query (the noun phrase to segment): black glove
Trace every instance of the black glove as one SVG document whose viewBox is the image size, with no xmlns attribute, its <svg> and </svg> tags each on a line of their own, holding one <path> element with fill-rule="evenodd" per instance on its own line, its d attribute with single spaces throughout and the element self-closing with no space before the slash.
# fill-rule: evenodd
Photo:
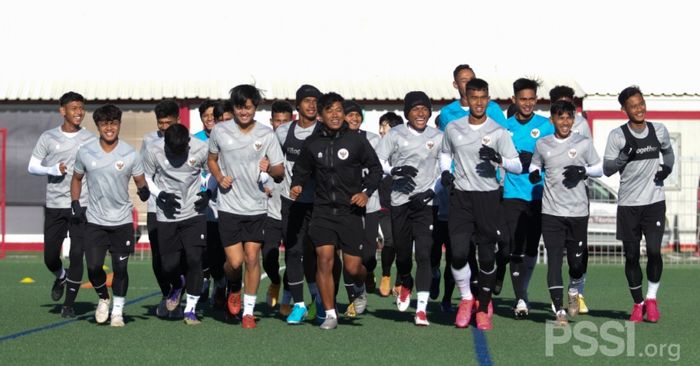
<svg viewBox="0 0 700 366">
<path fill-rule="evenodd" d="M 522 150 L 519 154 L 519 159 L 521 163 L 522 167 L 522 172 L 527 172 L 529 171 L 529 167 L 532 159 L 533 153 L 528 151 Z"/>
<path fill-rule="evenodd" d="M 176 201 L 180 199 L 180 197 L 172 193 L 168 193 L 162 190 L 157 197 L 158 202 L 163 210 L 166 217 L 171 217 L 175 215 L 173 214 L 179 213 L 178 209 L 182 208 L 181 207 L 180 203 Z"/>
<path fill-rule="evenodd" d="M 72 200 L 71 203 L 72 215 L 71 219 L 76 223 L 85 223 L 87 222 L 85 210 L 81 206 L 79 200 Z"/>
<path fill-rule="evenodd" d="M 208 206 L 208 204 L 211 198 L 212 194 L 210 190 L 200 192 L 196 195 L 200 197 L 194 204 L 195 206 L 195 210 L 199 212 L 204 211 Z"/>
<path fill-rule="evenodd" d="M 663 164 L 660 165 L 661 169 L 661 170 L 657 171 L 654 178 L 654 182 L 658 184 L 662 183 L 670 174 L 672 170 L 671 168 Z"/>
<path fill-rule="evenodd" d="M 426 190 L 426 191 L 413 195 L 409 197 L 409 207 L 414 210 L 420 210 L 424 208 L 427 204 L 429 202 L 435 197 L 435 192 L 431 189 Z"/>
<path fill-rule="evenodd" d="M 453 185 L 455 178 L 453 174 L 450 171 L 446 170 L 442 172 L 441 177 L 441 183 L 443 187 L 449 187 Z"/>
<path fill-rule="evenodd" d="M 479 155 L 481 159 L 489 161 L 492 161 L 498 164 L 502 164 L 502 160 L 501 155 L 492 148 L 488 146 L 484 145 L 483 144 L 481 148 L 479 151 Z"/>
<path fill-rule="evenodd" d="M 528 177 L 530 182 L 533 184 L 535 184 L 541 181 L 542 179 L 542 177 L 539 169 L 530 172 Z"/>
<path fill-rule="evenodd" d="M 632 139 L 632 141 L 626 140 L 625 144 L 621 150 L 620 151 L 618 157 L 621 162 L 627 163 L 635 157 L 637 148 L 636 140 Z"/>
<path fill-rule="evenodd" d="M 392 181 L 392 191 L 396 191 L 400 193 L 407 194 L 412 193 L 416 186 L 414 180 L 410 177 L 403 177 Z"/>
<path fill-rule="evenodd" d="M 407 165 L 403 165 L 405 166 L 393 167 L 390 173 L 392 176 L 405 177 L 411 177 L 413 178 L 417 176 L 418 170 L 414 167 Z"/>
<path fill-rule="evenodd" d="M 150 196 L 150 191 L 147 185 L 145 185 L 142 187 L 137 189 L 137 193 L 141 201 L 144 202 L 148 200 Z"/>
<path fill-rule="evenodd" d="M 572 188 L 576 186 L 580 181 L 587 178 L 586 173 L 585 167 L 579 166 L 570 165 L 565 167 L 564 168 L 564 185 L 568 188 Z"/>
</svg>

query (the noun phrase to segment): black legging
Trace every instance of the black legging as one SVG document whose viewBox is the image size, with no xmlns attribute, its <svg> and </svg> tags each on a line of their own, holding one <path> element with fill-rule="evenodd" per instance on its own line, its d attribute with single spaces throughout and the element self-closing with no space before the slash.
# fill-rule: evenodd
<svg viewBox="0 0 700 366">
<path fill-rule="evenodd" d="M 451 269 L 452 263 L 452 251 L 450 243 L 448 225 L 447 221 L 442 221 L 435 219 L 434 221 L 433 234 L 433 243 L 431 259 L 431 264 L 433 268 L 440 267 L 442 252 L 442 245 L 445 244 L 445 254 L 446 264 L 443 276 L 444 278 L 444 290 L 443 301 L 447 301 L 451 299 L 455 287 L 455 283 Z"/>
<path fill-rule="evenodd" d="M 366 267 L 368 275 L 372 276 L 377 265 L 376 255 L 377 247 L 377 241 L 380 216 L 380 211 L 365 214 L 364 218 L 365 242 L 362 249 L 363 261 L 363 265 Z"/>
<path fill-rule="evenodd" d="M 106 254 L 108 250 L 107 246 L 97 245 L 91 245 L 86 251 L 86 259 L 88 270 L 88 276 L 91 283 L 98 293 L 99 297 L 104 299 L 109 297 L 106 286 L 106 273 L 103 268 Z M 114 296 L 126 297 L 129 279 L 127 268 L 130 253 L 111 253 L 112 268 L 114 275 L 112 283 L 112 289 Z"/>
<path fill-rule="evenodd" d="M 403 286 L 411 288 L 413 284 L 413 279 L 411 275 L 414 251 L 416 264 L 416 288 L 417 292 L 429 291 L 431 282 L 431 252 L 433 243 L 431 230 L 432 222 L 432 207 L 427 206 L 420 210 L 412 210 L 407 203 L 400 206 L 392 206 L 391 211 L 394 244 L 397 250 L 397 270 Z"/>
<path fill-rule="evenodd" d="M 569 270 L 569 276 L 573 279 L 580 279 L 583 274 L 583 256 L 587 249 L 587 217 L 577 217 L 573 218 L 565 217 L 559 217 L 545 214 L 542 218 L 542 233 L 547 253 L 548 264 L 547 269 L 547 281 L 550 294 L 553 304 L 557 310 L 563 309 L 563 282 L 561 270 L 563 262 L 564 250 L 565 248 Z"/>
<path fill-rule="evenodd" d="M 304 298 L 303 285 L 305 273 L 310 274 L 315 277 L 315 269 L 316 259 L 315 252 L 310 244 L 308 246 L 308 227 L 313 209 L 313 204 L 307 203 L 294 202 L 286 198 L 282 198 L 282 217 L 283 225 L 282 230 L 285 247 L 285 254 L 286 274 L 288 279 L 289 287 L 294 302 L 303 302 Z M 309 267 L 313 266 L 313 272 L 309 269 L 305 271 L 305 266 Z M 305 259 L 305 254 L 308 255 Z"/>
<path fill-rule="evenodd" d="M 186 268 L 185 279 L 187 293 L 192 295 L 199 296 L 202 290 L 202 282 L 203 276 L 201 262 L 203 247 L 195 246 L 189 246 L 184 249 L 161 255 L 161 261 L 163 274 L 170 283 L 179 283 L 183 266 Z M 183 256 L 186 261 L 186 266 L 182 264 Z"/>
<path fill-rule="evenodd" d="M 282 221 L 267 217 L 265 225 L 264 242 L 262 246 L 262 259 L 263 269 L 272 283 L 279 285 L 281 281 L 279 270 L 279 248 L 282 238 Z"/>
<path fill-rule="evenodd" d="M 387 277 L 391 275 L 391 269 L 396 256 L 395 248 L 393 242 L 393 237 L 391 223 L 391 217 L 389 213 L 390 212 L 380 211 L 379 220 L 379 224 L 382 230 L 383 240 L 383 247 L 381 253 L 382 276 L 386 276 Z"/>
<path fill-rule="evenodd" d="M 147 227 L 151 250 L 151 259 L 152 269 L 161 292 L 164 297 L 169 294 L 171 286 L 167 278 L 163 273 L 158 238 L 158 227 L 156 213 L 150 211 L 147 215 Z"/>
</svg>

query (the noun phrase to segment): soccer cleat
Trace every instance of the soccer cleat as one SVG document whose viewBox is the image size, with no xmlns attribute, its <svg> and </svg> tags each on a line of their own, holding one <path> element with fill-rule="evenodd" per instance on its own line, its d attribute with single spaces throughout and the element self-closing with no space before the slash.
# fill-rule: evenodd
<svg viewBox="0 0 700 366">
<path fill-rule="evenodd" d="M 224 287 L 216 287 L 214 293 L 213 300 L 213 304 L 214 308 L 219 309 L 224 309 L 226 302 L 226 288 Z"/>
<path fill-rule="evenodd" d="M 647 299 L 644 301 L 644 305 L 646 312 L 646 320 L 650 322 L 654 323 L 658 322 L 660 315 L 658 308 L 656 299 Z"/>
<path fill-rule="evenodd" d="M 400 295 L 401 290 L 402 286 L 400 285 L 395 285 L 392 290 L 392 294 L 397 297 Z"/>
<path fill-rule="evenodd" d="M 432 268 L 432 278 L 430 287 L 429 294 L 430 299 L 435 300 L 439 297 L 440 287 L 440 277 L 441 275 L 439 267 L 436 267 Z"/>
<path fill-rule="evenodd" d="M 184 307 L 182 306 L 178 306 L 175 310 L 168 312 L 168 318 L 173 319 L 183 319 L 184 315 Z"/>
<path fill-rule="evenodd" d="M 643 321 L 644 312 L 645 308 L 644 307 L 644 303 L 639 303 L 641 304 L 634 304 L 630 319 L 631 322 L 639 323 Z"/>
<path fill-rule="evenodd" d="M 172 288 L 166 300 L 166 307 L 168 311 L 173 311 L 179 306 L 181 298 L 183 288 L 182 287 L 180 288 Z"/>
<path fill-rule="evenodd" d="M 428 322 L 426 313 L 424 311 L 421 311 L 417 312 L 414 319 L 416 327 L 417 326 L 429 326 L 429 322 Z"/>
<path fill-rule="evenodd" d="M 579 305 L 578 290 L 574 288 L 568 290 L 568 313 L 569 317 L 575 317 L 579 312 Z"/>
<path fill-rule="evenodd" d="M 367 302 L 368 300 L 366 291 L 362 291 L 355 299 L 352 304 L 354 305 L 355 311 L 359 314 L 363 314 L 365 311 L 367 307 Z"/>
<path fill-rule="evenodd" d="M 443 300 L 440 304 L 441 310 L 444 313 L 452 313 L 455 311 L 453 305 L 452 307 L 451 301 L 447 300 Z"/>
<path fill-rule="evenodd" d="M 487 307 L 487 313 L 492 319 L 493 315 L 493 303 L 494 302 L 490 301 Z M 475 300 L 474 303 L 474 308 L 473 313 L 475 313 L 478 311 L 479 305 L 479 300 Z"/>
<path fill-rule="evenodd" d="M 281 284 L 277 284 L 271 283 L 269 287 L 268 288 L 266 295 L 266 301 L 268 305 L 269 306 L 273 308 L 277 305 L 279 299 L 280 285 Z"/>
<path fill-rule="evenodd" d="M 485 312 L 477 312 L 476 315 L 476 324 L 478 329 L 481 330 L 489 330 L 493 329 L 492 320 L 492 318 Z"/>
<path fill-rule="evenodd" d="M 333 317 L 326 317 L 322 324 L 320 325 L 320 329 L 327 330 L 329 330 L 337 328 L 338 324 L 338 319 Z"/>
<path fill-rule="evenodd" d="M 156 309 L 156 313 L 157 317 L 162 318 L 168 318 L 169 312 L 167 309 L 166 305 L 167 297 L 163 297 L 159 303 Z"/>
<path fill-rule="evenodd" d="M 370 293 L 374 293 L 376 290 L 376 280 L 373 274 L 368 274 L 365 280 L 365 285 L 366 291 Z"/>
<path fill-rule="evenodd" d="M 197 317 L 195 313 L 196 312 L 186 312 L 184 315 L 184 323 L 188 325 L 197 325 L 201 324 L 201 322 Z"/>
<path fill-rule="evenodd" d="M 295 304 L 291 311 L 287 317 L 287 324 L 293 325 L 298 324 L 299 324 L 303 321 L 304 321 L 308 313 L 307 308 Z"/>
<path fill-rule="evenodd" d="M 382 276 L 380 282 L 380 286 L 379 290 L 380 296 L 384 297 L 388 297 L 391 293 L 391 277 L 389 276 Z"/>
<path fill-rule="evenodd" d="M 567 312 L 563 309 L 556 312 L 556 316 L 555 325 L 560 326 L 566 326 L 568 325 Z"/>
<path fill-rule="evenodd" d="M 396 305 L 397 303 L 398 310 L 402 312 L 407 310 L 410 304 L 411 298 L 411 289 L 408 288 L 403 286 L 400 286 L 400 290 L 399 295 L 396 300 Z"/>
<path fill-rule="evenodd" d="M 242 324 L 242 328 L 247 329 L 255 329 L 256 327 L 256 323 L 255 318 L 254 316 L 249 314 L 250 315 L 245 315 L 243 316 L 241 324 Z"/>
<path fill-rule="evenodd" d="M 241 292 L 240 291 L 236 292 L 229 293 L 227 300 L 227 308 L 230 314 L 234 316 L 236 316 L 240 313 L 241 309 Z"/>
<path fill-rule="evenodd" d="M 475 301 L 472 299 L 468 300 L 462 299 L 459 304 L 458 309 L 455 320 L 455 326 L 459 328 L 467 328 L 471 319 L 472 311 Z"/>
<path fill-rule="evenodd" d="M 578 294 L 579 310 L 579 314 L 588 314 L 589 310 L 584 300 L 584 296 L 580 293 Z"/>
<path fill-rule="evenodd" d="M 352 303 L 350 303 L 347 308 L 345 313 L 343 314 L 347 317 L 355 317 L 357 316 L 357 312 L 355 308 L 354 302 Z"/>
<path fill-rule="evenodd" d="M 64 318 L 75 318 L 76 316 L 75 312 L 72 306 L 63 305 L 61 309 L 61 317 Z"/>
<path fill-rule="evenodd" d="M 284 304 L 280 304 L 279 313 L 280 315 L 285 317 L 291 314 L 292 310 L 292 305 L 282 303 Z"/>
<path fill-rule="evenodd" d="M 112 316 L 110 322 L 110 326 L 113 327 L 124 327 L 125 325 L 124 319 L 122 314 L 112 314 Z"/>
<path fill-rule="evenodd" d="M 65 276 L 61 279 L 62 278 L 56 278 L 52 287 L 51 292 L 51 297 L 53 301 L 59 301 L 63 295 L 64 293 L 67 276 Z"/>
<path fill-rule="evenodd" d="M 524 299 L 519 299 L 514 309 L 515 318 L 518 319 L 522 319 L 526 318 L 529 314 L 529 309 L 527 304 Z"/>
<path fill-rule="evenodd" d="M 108 299 L 99 299 L 95 313 L 95 319 L 98 324 L 102 324 L 106 322 L 109 317 L 109 312 L 110 298 L 106 298 Z"/>
</svg>

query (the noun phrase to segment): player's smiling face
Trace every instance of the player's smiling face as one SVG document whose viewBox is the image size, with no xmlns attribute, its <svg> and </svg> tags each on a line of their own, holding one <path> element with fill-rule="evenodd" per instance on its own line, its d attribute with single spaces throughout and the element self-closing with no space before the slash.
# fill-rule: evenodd
<svg viewBox="0 0 700 366">
<path fill-rule="evenodd" d="M 341 128 L 342 125 L 345 120 L 345 116 L 343 107 L 341 102 L 337 101 L 330 106 L 326 108 L 321 111 L 321 116 L 324 123 L 327 128 L 332 131 L 335 131 Z"/>
<path fill-rule="evenodd" d="M 635 94 L 630 97 L 625 101 L 625 105 L 622 109 L 627 115 L 630 121 L 634 123 L 640 123 L 644 122 L 645 118 L 646 110 L 646 104 L 643 96 L 639 94 Z"/>
<path fill-rule="evenodd" d="M 517 112 L 518 116 L 522 119 L 526 119 L 532 116 L 536 104 L 537 98 L 535 90 L 531 89 L 523 89 L 518 92 L 513 98 L 513 102 L 517 105 Z"/>
<path fill-rule="evenodd" d="M 84 103 L 79 101 L 72 101 L 60 107 L 59 111 L 63 117 L 65 122 L 70 124 L 75 127 L 79 127 L 83 120 L 85 115 Z"/>
<path fill-rule="evenodd" d="M 471 116 L 477 119 L 481 119 L 485 115 L 487 106 L 490 98 L 486 90 L 467 90 L 467 100 L 470 111 Z"/>
<path fill-rule="evenodd" d="M 347 114 L 346 114 L 345 118 L 348 123 L 349 128 L 353 130 L 359 130 L 362 123 L 362 115 L 358 112 L 354 111 Z"/>
<path fill-rule="evenodd" d="M 240 126 L 245 127 L 249 125 L 254 122 L 254 119 L 256 111 L 256 107 L 250 99 L 247 99 L 244 105 L 240 106 L 234 106 L 234 119 Z"/>
<path fill-rule="evenodd" d="M 553 124 L 555 128 L 555 133 L 557 137 L 562 138 L 566 138 L 571 134 L 571 130 L 574 122 L 575 117 L 571 115 L 567 112 L 563 112 L 556 116 L 551 116 L 550 119 Z"/>
<path fill-rule="evenodd" d="M 100 121 L 96 123 L 101 140 L 107 143 L 111 143 L 115 142 L 118 138 L 120 129 L 121 122 L 118 120 L 112 120 L 110 121 Z"/>
<path fill-rule="evenodd" d="M 459 93 L 462 98 L 466 97 L 466 93 L 465 89 L 467 83 L 475 77 L 475 75 L 473 71 L 469 69 L 463 69 L 458 72 L 457 77 L 453 82 L 453 86 L 457 89 Z"/>
<path fill-rule="evenodd" d="M 306 97 L 301 100 L 299 104 L 297 109 L 301 116 L 302 116 L 307 120 L 311 121 L 316 119 L 318 113 L 317 108 L 317 97 Z"/>
<path fill-rule="evenodd" d="M 418 105 L 412 108 L 411 108 L 409 112 L 407 117 L 411 126 L 415 129 L 421 131 L 426 128 L 430 115 L 430 111 L 426 106 L 422 105 Z"/>
<path fill-rule="evenodd" d="M 214 107 L 209 107 L 201 114 L 200 118 L 203 124 L 204 129 L 208 131 L 211 131 L 214 127 L 216 123 L 216 121 L 214 117 Z"/>
</svg>

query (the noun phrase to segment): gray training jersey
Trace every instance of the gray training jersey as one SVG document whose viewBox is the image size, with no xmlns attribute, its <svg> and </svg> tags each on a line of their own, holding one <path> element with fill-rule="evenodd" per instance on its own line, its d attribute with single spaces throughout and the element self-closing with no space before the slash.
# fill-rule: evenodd
<svg viewBox="0 0 700 366">
<path fill-rule="evenodd" d="M 151 131 L 144 135 L 140 151 L 140 155 L 143 157 L 149 145 L 153 144 L 159 141 L 163 141 L 163 136 L 157 131 Z M 147 200 L 147 213 L 157 213 L 156 201 L 156 197 L 152 196 Z M 153 178 L 153 176 L 151 175 L 148 177 Z"/>
<path fill-rule="evenodd" d="M 267 216 L 273 219 L 278 220 L 282 220 L 281 213 L 281 194 L 283 187 L 283 182 L 279 183 L 274 182 L 273 178 L 269 178 L 269 179 L 265 186 L 271 189 L 271 195 L 268 199 Z"/>
<path fill-rule="evenodd" d="M 301 151 L 293 152 L 284 151 L 284 146 L 291 126 L 293 122 L 289 122 L 279 126 L 275 132 L 277 138 L 285 156 L 284 162 L 285 168 L 285 176 L 283 182 L 281 196 L 289 198 L 291 180 L 294 162 L 288 158 L 288 155 L 293 155 L 297 157 Z M 313 179 L 309 179 L 303 187 L 301 195 L 294 201 L 304 203 L 314 203 L 315 182 Z M 315 130 L 320 122 L 317 122 L 313 125 L 304 129 L 297 124 L 294 130 L 294 135 L 295 139 L 303 141 L 311 135 Z"/>
<path fill-rule="evenodd" d="M 475 129 L 470 125 L 466 116 L 448 124 L 446 129 L 442 148 L 442 152 L 452 156 L 454 164 L 455 187 L 462 191 L 479 191 L 483 192 L 499 190 L 499 183 L 496 179 L 497 163 L 483 160 L 479 157 L 479 151 L 483 145 L 489 146 L 501 155 L 503 159 L 515 159 L 518 155 L 510 134 L 496 122 L 489 118 Z"/>
<path fill-rule="evenodd" d="M 647 205 L 665 200 L 663 185 L 658 185 L 653 181 L 661 163 L 660 159 L 633 160 L 629 162 L 620 173 L 620 184 L 618 192 L 618 206 L 636 206 Z M 620 127 L 612 130 L 609 135 L 604 155 L 604 160 L 613 160 L 617 158 L 620 151 L 625 145 L 625 137 Z M 672 149 L 668 131 L 664 125 L 659 123 L 645 122 L 653 125 L 657 139 L 660 144 L 660 150 L 664 151 Z M 646 126 L 643 132 L 637 133 L 630 129 L 632 135 L 638 139 L 643 139 L 647 137 L 650 131 Z M 651 146 L 638 146 L 637 154 L 647 153 Z M 658 151 L 659 157 L 662 151 Z"/>
<path fill-rule="evenodd" d="M 107 226 L 117 226 L 133 222 L 132 213 L 133 206 L 128 193 L 129 178 L 145 174 L 140 156 L 132 146 L 121 140 L 117 141 L 117 145 L 111 152 L 107 153 L 101 147 L 98 140 L 94 141 L 80 148 L 75 161 L 75 173 L 84 174 L 89 190 L 89 201 L 87 211 L 87 221 L 93 224 Z"/>
<path fill-rule="evenodd" d="M 379 194 L 378 190 L 374 190 L 376 191 L 370 196 L 366 206 L 366 213 L 371 213 L 379 211 L 381 207 L 379 199 Z M 372 147 L 376 152 L 381 139 L 379 135 L 370 132 L 364 131 L 366 137 Z M 368 173 L 368 169 L 363 169 L 363 177 Z"/>
<path fill-rule="evenodd" d="M 168 193 L 172 193 L 178 196 L 181 207 L 173 217 L 166 217 L 162 208 L 158 206 L 156 219 L 160 222 L 175 222 L 188 219 L 205 213 L 195 211 L 195 202 L 201 198 L 197 195 L 200 191 L 201 177 L 202 171 L 207 170 L 208 144 L 194 137 L 190 137 L 189 150 L 187 157 L 181 165 L 176 166 L 167 158 L 164 150 L 165 144 L 164 139 L 160 139 L 148 145 L 146 150 L 142 154 L 145 174 L 153 177 L 153 181 L 160 190 Z"/>
<path fill-rule="evenodd" d="M 46 202 L 46 208 L 61 208 L 66 209 L 71 207 L 70 186 L 77 152 L 80 147 L 96 140 L 97 136 L 83 128 L 70 137 L 61 131 L 61 126 L 48 130 L 41 134 L 32 152 L 32 156 L 41 160 L 45 166 L 54 166 L 62 162 L 66 165 L 66 174 L 62 176 L 47 176 Z M 88 204 L 88 191 L 85 180 L 83 181 L 80 202 L 83 207 Z"/>
<path fill-rule="evenodd" d="M 209 153 L 218 154 L 218 162 L 223 174 L 232 177 L 233 181 L 230 189 L 224 190 L 219 186 L 218 210 L 229 213 L 248 216 L 266 214 L 268 198 L 259 182 L 259 161 L 266 156 L 272 166 L 282 164 L 284 158 L 279 144 L 276 140 L 272 129 L 257 122 L 248 133 L 243 133 L 234 120 L 218 123 L 211 132 L 209 142 Z"/>
<path fill-rule="evenodd" d="M 587 138 L 592 139 L 592 135 L 587 120 L 581 114 L 576 114 L 574 122 L 572 128 L 572 132 L 580 135 Z"/>
<path fill-rule="evenodd" d="M 589 215 L 587 189 L 585 183 L 581 180 L 574 188 L 567 188 L 564 184 L 564 168 L 569 165 L 582 166 L 590 166 L 600 163 L 600 159 L 593 145 L 592 140 L 576 133 L 572 133 L 568 138 L 561 140 L 552 135 L 537 140 L 532 160 L 532 164 L 542 168 L 544 172 L 544 188 L 542 204 L 542 213 L 562 217 L 585 217 Z"/>
<path fill-rule="evenodd" d="M 417 176 L 413 178 L 416 186 L 413 192 L 409 194 L 405 194 L 391 190 L 391 206 L 399 206 L 409 202 L 410 196 L 433 188 L 439 172 L 439 164 L 440 148 L 443 138 L 443 133 L 437 129 L 427 126 L 424 131 L 417 134 L 406 125 L 400 125 L 393 128 L 382 138 L 377 151 L 377 155 L 380 160 L 390 161 L 393 167 L 412 166 L 418 170 Z M 428 205 L 433 205 L 431 200 Z"/>
</svg>

